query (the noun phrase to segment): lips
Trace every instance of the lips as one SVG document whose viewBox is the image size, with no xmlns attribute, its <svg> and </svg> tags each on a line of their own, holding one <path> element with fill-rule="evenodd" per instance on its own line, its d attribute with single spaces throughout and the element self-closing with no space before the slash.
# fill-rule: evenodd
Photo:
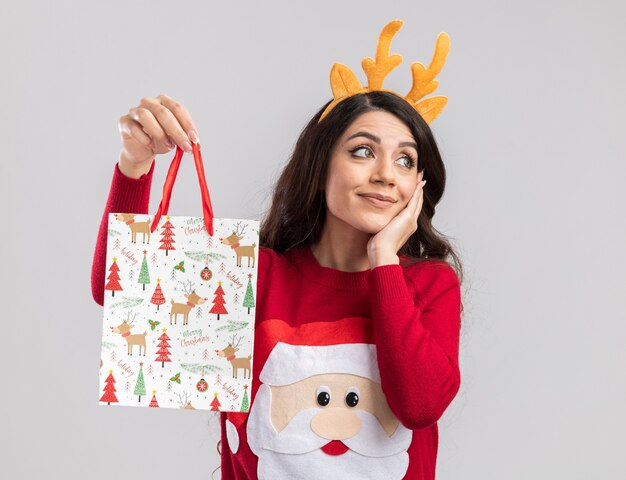
<svg viewBox="0 0 626 480">
<path fill-rule="evenodd" d="M 385 201 L 391 203 L 396 203 L 396 200 L 391 197 L 380 194 L 374 193 L 363 193 L 358 195 L 368 198 L 371 198 L 376 199 L 381 201 Z"/>
<path fill-rule="evenodd" d="M 371 205 L 377 208 L 382 209 L 388 209 L 394 206 L 397 201 L 390 197 L 378 194 L 368 193 L 358 194 L 362 199 L 366 201 Z"/>
<path fill-rule="evenodd" d="M 323 452 L 329 455 L 337 456 L 346 453 L 349 449 L 344 443 L 339 440 L 334 440 L 321 447 L 321 449 Z"/>
</svg>

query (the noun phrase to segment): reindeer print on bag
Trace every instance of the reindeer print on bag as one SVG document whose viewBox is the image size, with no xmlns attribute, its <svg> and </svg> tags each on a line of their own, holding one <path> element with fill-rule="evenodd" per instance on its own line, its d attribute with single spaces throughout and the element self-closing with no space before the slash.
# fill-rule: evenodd
<svg viewBox="0 0 626 480">
<path fill-rule="evenodd" d="M 238 242 L 243 239 L 243 235 L 246 227 L 241 228 L 241 222 L 236 223 L 236 230 L 229 236 L 225 238 L 220 238 L 221 244 L 228 245 L 235 251 L 236 257 L 236 263 L 238 267 L 241 267 L 241 261 L 242 257 L 247 257 L 248 261 L 248 267 L 251 267 L 250 263 L 252 258 L 252 267 L 255 267 L 255 253 L 256 243 L 251 244 L 253 245 L 241 246 Z"/>
<path fill-rule="evenodd" d="M 226 358 L 232 365 L 232 375 L 236 380 L 238 368 L 244 370 L 244 374 L 243 378 L 246 378 L 246 372 L 250 379 L 251 363 L 252 354 L 245 357 L 236 357 L 235 353 L 239 350 L 238 346 L 241 341 L 241 337 L 237 337 L 237 335 L 233 335 L 229 344 L 221 350 L 215 350 L 218 356 Z"/>
<path fill-rule="evenodd" d="M 132 321 L 130 319 L 131 312 L 128 312 L 126 320 L 116 327 L 110 327 L 113 332 L 121 335 L 126 340 L 128 349 L 128 355 L 132 355 L 132 349 L 135 344 L 139 347 L 139 355 L 141 355 L 142 348 L 143 346 L 143 356 L 146 356 L 146 339 L 147 331 L 142 334 L 131 334 L 130 332 L 131 328 L 135 326 L 134 322 L 138 313 L 134 314 Z"/>
<path fill-rule="evenodd" d="M 128 225 L 131 231 L 132 240 L 131 241 L 132 243 L 136 243 L 136 239 L 137 233 L 142 233 L 142 243 L 146 243 L 146 234 L 147 236 L 147 244 L 150 240 L 150 218 L 146 221 L 142 222 L 136 222 L 134 218 L 135 218 L 136 214 L 116 214 L 115 217 L 118 220 L 123 222 Z"/>
<path fill-rule="evenodd" d="M 183 286 L 185 292 L 184 297 L 188 299 L 186 303 L 177 303 L 171 300 L 170 325 L 172 325 L 172 317 L 174 317 L 174 324 L 176 324 L 176 319 L 178 314 L 183 314 L 183 325 L 187 325 L 189 313 L 192 308 L 198 305 L 205 303 L 209 298 L 202 298 L 196 294 L 193 288 L 193 284 L 190 280 L 189 283 L 180 282 Z"/>
</svg>

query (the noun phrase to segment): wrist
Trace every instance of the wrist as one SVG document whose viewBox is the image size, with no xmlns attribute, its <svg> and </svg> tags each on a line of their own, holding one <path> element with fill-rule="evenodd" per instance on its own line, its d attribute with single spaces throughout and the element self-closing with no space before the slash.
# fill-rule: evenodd
<svg viewBox="0 0 626 480">
<path fill-rule="evenodd" d="M 388 265 L 399 265 L 400 263 L 398 255 L 393 255 L 388 257 L 378 257 L 374 259 L 370 259 L 370 268 L 374 268 L 379 266 Z"/>
<path fill-rule="evenodd" d="M 374 268 L 383 265 L 399 264 L 399 258 L 396 252 L 387 245 L 379 243 L 381 242 L 369 241 L 367 247 L 367 252 L 370 264 L 370 268 Z"/>
<path fill-rule="evenodd" d="M 120 172 L 125 176 L 132 179 L 139 179 L 143 175 L 148 173 L 156 156 L 151 156 L 144 160 L 138 162 L 132 160 L 127 157 L 124 151 L 121 151 L 118 163 Z"/>
<path fill-rule="evenodd" d="M 372 251 L 368 253 L 370 268 L 373 268 L 384 265 L 399 265 L 400 263 L 399 256 L 393 252 L 379 251 Z"/>
</svg>

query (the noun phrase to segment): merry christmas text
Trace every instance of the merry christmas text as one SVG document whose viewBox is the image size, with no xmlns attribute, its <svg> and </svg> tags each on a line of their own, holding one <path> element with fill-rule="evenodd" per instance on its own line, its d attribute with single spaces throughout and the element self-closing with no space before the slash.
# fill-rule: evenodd
<svg viewBox="0 0 626 480">
<path fill-rule="evenodd" d="M 180 342 L 182 347 L 186 347 L 193 346 L 199 343 L 206 343 L 210 340 L 208 335 L 202 335 L 202 329 L 192 330 L 187 330 L 182 333 L 183 337 Z"/>
<path fill-rule="evenodd" d="M 202 231 L 207 231 L 205 226 L 203 217 L 196 217 L 187 219 L 187 225 L 184 230 L 185 235 L 191 235 L 196 234 Z"/>
</svg>

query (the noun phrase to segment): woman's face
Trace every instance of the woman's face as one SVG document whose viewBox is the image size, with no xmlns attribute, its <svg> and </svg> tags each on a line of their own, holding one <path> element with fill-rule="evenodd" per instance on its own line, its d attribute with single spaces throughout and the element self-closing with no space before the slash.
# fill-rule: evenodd
<svg viewBox="0 0 626 480">
<path fill-rule="evenodd" d="M 352 123 L 338 140 L 331 153 L 325 189 L 328 220 L 336 224 L 346 224 L 360 231 L 373 234 L 379 231 L 406 206 L 415 190 L 417 183 L 417 145 L 408 127 L 394 115 L 384 111 L 372 111 L 361 115 Z"/>
</svg>

